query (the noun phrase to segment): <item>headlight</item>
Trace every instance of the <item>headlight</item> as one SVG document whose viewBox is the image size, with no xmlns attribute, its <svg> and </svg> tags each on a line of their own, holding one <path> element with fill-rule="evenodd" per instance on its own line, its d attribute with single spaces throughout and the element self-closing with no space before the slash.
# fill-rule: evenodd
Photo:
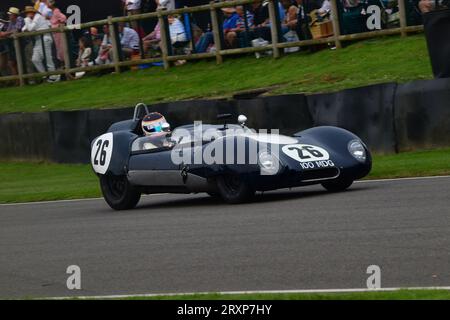
<svg viewBox="0 0 450 320">
<path fill-rule="evenodd" d="M 280 166 L 280 162 L 278 158 L 273 154 L 268 152 L 269 151 L 261 151 L 258 158 L 260 167 L 261 169 L 261 174 L 264 175 L 274 175 L 278 173 Z"/>
<path fill-rule="evenodd" d="M 353 140 L 348 143 L 348 150 L 353 157 L 360 162 L 365 162 L 366 160 L 366 152 L 364 147 L 360 140 Z"/>
</svg>

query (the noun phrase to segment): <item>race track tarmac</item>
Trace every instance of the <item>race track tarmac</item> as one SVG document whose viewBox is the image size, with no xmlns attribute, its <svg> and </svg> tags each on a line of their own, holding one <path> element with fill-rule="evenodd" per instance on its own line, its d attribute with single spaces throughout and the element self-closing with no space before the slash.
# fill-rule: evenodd
<svg viewBox="0 0 450 320">
<path fill-rule="evenodd" d="M 101 199 L 93 200 L 0 206 L 0 298 L 15 298 L 63 296 L 222 291 L 359 288 L 366 287 L 368 265 L 381 266 L 381 287 L 450 286 L 450 177 L 364 182 L 356 183 L 346 192 L 330 195 L 319 186 L 272 192 L 257 196 L 253 203 L 238 205 L 228 205 L 206 195 L 156 195 L 143 197 L 137 209 L 123 212 L 112 211 Z M 68 290 L 66 285 L 68 265 L 78 265 L 81 269 L 81 290 Z"/>
</svg>

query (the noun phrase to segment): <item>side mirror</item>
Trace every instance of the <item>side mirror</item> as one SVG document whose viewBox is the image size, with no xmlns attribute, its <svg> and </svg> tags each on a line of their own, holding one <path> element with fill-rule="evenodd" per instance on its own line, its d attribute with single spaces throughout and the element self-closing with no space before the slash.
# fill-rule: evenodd
<svg viewBox="0 0 450 320">
<path fill-rule="evenodd" d="M 238 123 L 243 127 L 244 127 L 247 120 L 247 117 L 244 115 L 239 115 L 238 118 Z"/>
</svg>

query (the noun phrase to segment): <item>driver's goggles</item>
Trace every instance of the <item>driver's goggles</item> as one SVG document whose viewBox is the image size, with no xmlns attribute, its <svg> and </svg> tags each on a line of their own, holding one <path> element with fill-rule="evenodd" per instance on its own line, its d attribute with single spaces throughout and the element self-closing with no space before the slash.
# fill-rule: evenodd
<svg viewBox="0 0 450 320">
<path fill-rule="evenodd" d="M 144 125 L 144 129 L 148 132 L 150 133 L 157 132 L 162 132 L 162 125 L 161 123 L 157 123 L 157 124 Z"/>
</svg>

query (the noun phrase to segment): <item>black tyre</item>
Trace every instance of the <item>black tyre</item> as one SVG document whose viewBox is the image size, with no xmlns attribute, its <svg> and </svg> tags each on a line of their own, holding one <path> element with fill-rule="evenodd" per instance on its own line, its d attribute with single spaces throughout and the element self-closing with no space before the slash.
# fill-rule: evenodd
<svg viewBox="0 0 450 320">
<path fill-rule="evenodd" d="M 322 183 L 322 185 L 327 191 L 332 192 L 338 192 L 343 191 L 350 187 L 352 185 L 353 181 L 354 180 L 344 179 L 337 179 L 328 181 Z"/>
<path fill-rule="evenodd" d="M 217 181 L 217 185 L 219 193 L 223 200 L 228 203 L 233 204 L 242 203 L 247 201 L 251 199 L 254 195 L 255 191 L 249 184 L 244 181 L 237 175 L 226 175 L 218 177 Z"/>
<path fill-rule="evenodd" d="M 126 176 L 104 175 L 100 175 L 100 184 L 103 195 L 105 200 L 112 209 L 118 210 L 122 210 L 131 209 L 135 207 L 140 200 L 141 194 L 138 189 L 130 184 Z"/>
</svg>

